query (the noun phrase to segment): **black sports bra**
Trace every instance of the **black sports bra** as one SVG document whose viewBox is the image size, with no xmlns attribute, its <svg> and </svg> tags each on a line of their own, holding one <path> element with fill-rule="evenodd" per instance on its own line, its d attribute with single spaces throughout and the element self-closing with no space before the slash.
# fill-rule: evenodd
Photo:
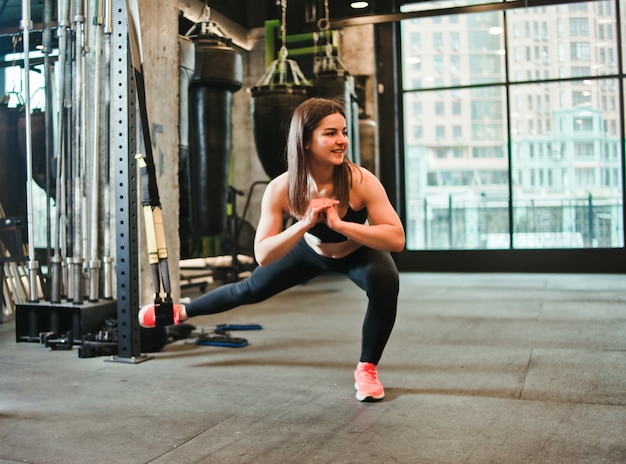
<svg viewBox="0 0 626 464">
<path fill-rule="evenodd" d="M 318 222 L 307 232 L 316 237 L 323 243 L 339 243 L 347 240 L 347 237 L 331 229 L 323 222 Z M 359 211 L 355 211 L 350 206 L 342 220 L 344 221 L 364 224 L 368 216 L 367 208 L 363 208 Z"/>
</svg>

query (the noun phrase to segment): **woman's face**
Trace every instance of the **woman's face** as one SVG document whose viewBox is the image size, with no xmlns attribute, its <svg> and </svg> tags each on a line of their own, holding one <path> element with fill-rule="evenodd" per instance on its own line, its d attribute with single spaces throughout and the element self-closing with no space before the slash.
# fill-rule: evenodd
<svg viewBox="0 0 626 464">
<path fill-rule="evenodd" d="M 312 133 L 310 142 L 306 145 L 310 158 L 310 162 L 325 163 L 329 163 L 334 165 L 338 165 L 342 164 L 347 151 L 348 145 L 347 130 L 344 117 L 339 113 L 333 113 L 323 118 Z"/>
</svg>

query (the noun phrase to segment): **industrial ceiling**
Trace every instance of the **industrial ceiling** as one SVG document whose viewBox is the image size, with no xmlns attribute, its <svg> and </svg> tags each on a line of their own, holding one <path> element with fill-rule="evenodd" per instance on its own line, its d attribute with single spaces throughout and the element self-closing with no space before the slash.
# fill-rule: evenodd
<svg viewBox="0 0 626 464">
<path fill-rule="evenodd" d="M 21 27 L 23 16 L 23 1 L 29 1 L 32 25 L 30 39 L 31 49 L 41 45 L 44 26 L 44 8 L 48 3 L 51 13 L 51 25 L 53 32 L 56 27 L 57 5 L 58 0 L 0 0 L 0 56 L 22 51 L 21 37 L 22 31 Z M 271 19 L 280 19 L 281 10 L 280 1 L 270 0 L 173 0 L 187 4 L 191 1 L 198 3 L 205 4 L 244 28 L 249 29 L 262 27 L 265 21 Z M 324 0 L 288 0 L 287 15 L 288 33 L 298 33 L 304 30 L 313 30 L 316 26 L 316 19 L 324 18 Z M 350 8 L 351 0 L 329 0 L 329 6 L 330 18 L 343 18 L 366 15 L 376 13 L 390 13 L 380 9 L 389 9 L 392 1 L 379 1 L 378 11 L 373 1 L 369 2 L 371 6 L 358 10 Z M 186 30 L 187 25 L 181 15 L 181 33 Z M 53 49 L 56 33 L 52 32 Z"/>
</svg>

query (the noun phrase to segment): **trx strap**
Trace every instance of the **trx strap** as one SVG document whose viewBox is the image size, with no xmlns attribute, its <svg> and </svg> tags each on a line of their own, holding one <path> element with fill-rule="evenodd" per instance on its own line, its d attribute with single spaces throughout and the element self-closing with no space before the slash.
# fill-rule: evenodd
<svg viewBox="0 0 626 464">
<path fill-rule="evenodd" d="M 171 288 L 167 258 L 167 251 L 161 205 L 159 195 L 147 112 L 140 25 L 138 0 L 126 0 L 128 19 L 129 43 L 131 59 L 133 67 L 143 142 L 143 154 L 135 154 L 140 169 L 142 188 L 141 200 L 145 223 L 146 241 L 154 288 L 154 297 L 156 326 L 164 326 L 174 324 Z"/>
</svg>

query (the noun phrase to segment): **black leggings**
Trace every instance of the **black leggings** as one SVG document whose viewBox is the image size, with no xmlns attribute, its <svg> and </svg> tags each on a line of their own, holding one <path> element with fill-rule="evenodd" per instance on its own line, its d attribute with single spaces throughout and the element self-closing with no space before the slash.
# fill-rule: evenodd
<svg viewBox="0 0 626 464">
<path fill-rule="evenodd" d="M 395 322 L 399 287 L 399 277 L 396 265 L 389 253 L 362 247 L 345 257 L 337 259 L 320 256 L 302 239 L 289 253 L 279 260 L 267 266 L 256 268 L 249 277 L 238 282 L 221 286 L 205 294 L 186 305 L 186 311 L 189 317 L 224 312 L 238 306 L 260 302 L 298 284 L 303 283 L 326 271 L 340 272 L 346 275 L 362 289 L 366 291 L 369 301 L 362 331 L 362 344 L 360 361 L 378 364 Z"/>
</svg>

